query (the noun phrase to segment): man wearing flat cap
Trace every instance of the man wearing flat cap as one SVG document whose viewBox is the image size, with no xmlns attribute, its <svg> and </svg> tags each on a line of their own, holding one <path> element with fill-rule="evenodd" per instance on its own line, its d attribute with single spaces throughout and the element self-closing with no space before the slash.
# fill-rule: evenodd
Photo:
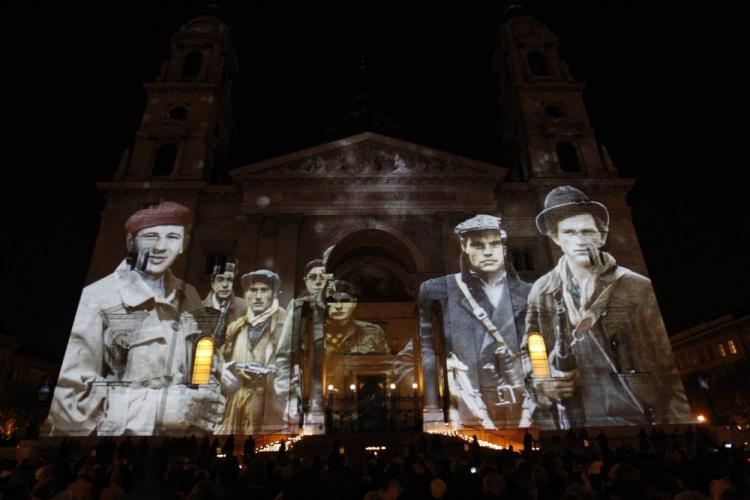
<svg viewBox="0 0 750 500">
<path fill-rule="evenodd" d="M 222 356 L 225 361 L 222 378 L 222 389 L 228 398 L 224 419 L 217 433 L 222 434 L 252 434 L 264 431 L 281 430 L 282 405 L 272 389 L 277 370 L 275 363 L 278 345 L 287 311 L 279 306 L 278 297 L 281 281 L 277 274 L 269 270 L 257 270 L 242 276 L 242 284 L 248 306 L 245 315 L 228 326 L 225 344 L 222 348 Z"/>
<path fill-rule="evenodd" d="M 461 241 L 461 272 L 427 281 L 422 284 L 419 295 L 420 329 L 425 386 L 425 424 L 430 426 L 439 414 L 436 381 L 435 355 L 433 347 L 433 312 L 437 304 L 442 318 L 445 357 L 450 397 L 449 422 L 456 428 L 466 427 L 503 428 L 521 426 L 526 396 L 520 354 L 529 284 L 520 280 L 512 266 L 506 259 L 505 233 L 501 228 L 501 218 L 489 215 L 478 215 L 457 225 L 454 231 Z"/>
<path fill-rule="evenodd" d="M 527 338 L 541 335 L 548 357 L 550 377 L 532 377 L 533 370 L 529 369 L 536 405 L 535 424 L 540 427 L 572 428 L 586 426 L 606 426 L 687 423 L 690 419 L 687 401 L 651 284 L 649 279 L 617 264 L 614 258 L 603 249 L 609 230 L 609 212 L 603 204 L 589 199 L 583 192 L 573 186 L 561 186 L 549 191 L 543 209 L 536 218 L 537 229 L 559 246 L 563 254 L 555 268 L 535 282 L 530 294 L 526 324 Z"/>
<path fill-rule="evenodd" d="M 218 391 L 218 384 L 189 388 L 194 343 L 201 333 L 191 313 L 202 306 L 194 288 L 174 276 L 169 269 L 186 247 L 193 214 L 189 209 L 175 202 L 164 201 L 156 205 L 136 212 L 125 222 L 126 240 L 129 256 L 113 273 L 83 289 L 50 411 L 48 422 L 51 435 L 124 435 L 182 434 L 212 431 L 223 412 L 224 399 Z"/>
</svg>

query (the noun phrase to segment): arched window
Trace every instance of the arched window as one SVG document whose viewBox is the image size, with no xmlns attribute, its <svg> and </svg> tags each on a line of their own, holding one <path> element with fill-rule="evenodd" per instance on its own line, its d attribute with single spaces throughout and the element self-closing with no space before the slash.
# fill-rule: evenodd
<svg viewBox="0 0 750 500">
<path fill-rule="evenodd" d="M 213 339 L 207 336 L 199 339 L 195 346 L 195 350 L 192 377 L 192 384 L 206 384 L 210 381 L 211 369 L 215 347 Z"/>
<path fill-rule="evenodd" d="M 544 339 L 540 333 L 536 332 L 531 332 L 528 338 L 528 350 L 531 361 L 532 369 L 534 377 L 545 378 L 550 377 L 550 372 Z"/>
<path fill-rule="evenodd" d="M 536 76 L 549 76 L 550 74 L 546 59 L 543 53 L 536 51 L 532 51 L 527 54 L 527 58 L 529 69 L 532 74 Z"/>
<path fill-rule="evenodd" d="M 557 143 L 556 150 L 561 169 L 565 172 L 575 173 L 576 172 L 581 172 L 581 167 L 576 149 L 576 148 L 573 144 L 566 142 Z"/>
<path fill-rule="evenodd" d="M 169 118 L 175 120 L 183 120 L 187 118 L 188 110 L 185 106 L 178 106 L 180 105 L 169 108 L 168 115 Z"/>
<path fill-rule="evenodd" d="M 159 147 L 155 158 L 152 172 L 154 176 L 169 176 L 172 172 L 177 154 L 177 146 L 173 144 L 164 144 Z"/>
<path fill-rule="evenodd" d="M 192 51 L 186 55 L 183 61 L 182 73 L 182 77 L 195 77 L 200 75 L 202 67 L 203 59 L 203 54 L 199 51 Z"/>
</svg>

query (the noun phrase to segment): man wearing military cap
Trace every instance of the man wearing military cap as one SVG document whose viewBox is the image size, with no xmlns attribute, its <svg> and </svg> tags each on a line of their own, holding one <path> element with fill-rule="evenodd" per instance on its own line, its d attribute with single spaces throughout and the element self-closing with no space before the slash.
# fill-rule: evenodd
<svg viewBox="0 0 750 500">
<path fill-rule="evenodd" d="M 164 201 L 133 214 L 125 223 L 128 257 L 113 273 L 83 289 L 50 411 L 48 422 L 51 435 L 182 434 L 211 431 L 223 412 L 224 399 L 214 387 L 189 388 L 193 344 L 201 334 L 191 313 L 202 305 L 194 288 L 174 276 L 169 269 L 186 247 L 193 214 L 189 209 L 175 202 Z"/>
<path fill-rule="evenodd" d="M 353 314 L 357 304 L 357 293 L 354 286 L 347 281 L 339 280 L 333 280 L 326 289 L 326 304 L 325 339 L 325 368 L 326 378 L 323 386 L 331 385 L 340 390 L 354 380 L 344 381 L 344 368 L 341 364 L 342 356 L 377 354 L 389 354 L 389 350 L 383 329 L 378 325 L 368 322 L 353 319 Z"/>
<path fill-rule="evenodd" d="M 520 356 L 520 345 L 526 310 L 526 301 L 530 285 L 520 280 L 506 256 L 506 235 L 499 217 L 488 215 L 478 215 L 457 225 L 454 231 L 461 241 L 460 273 L 429 280 L 422 284 L 419 294 L 420 330 L 425 386 L 425 425 L 440 424 L 437 391 L 432 317 L 435 303 L 439 305 L 442 318 L 445 356 L 451 404 L 449 415 L 450 423 L 455 427 L 516 427 L 521 424 L 526 396 Z"/>
<path fill-rule="evenodd" d="M 535 425 L 542 427 L 570 428 L 574 427 L 681 423 L 690 421 L 687 401 L 651 284 L 649 279 L 617 264 L 614 258 L 603 250 L 609 230 L 609 212 L 603 204 L 589 199 L 583 192 L 573 186 L 560 186 L 547 193 L 543 209 L 536 218 L 537 230 L 549 237 L 563 253 L 555 268 L 535 282 L 529 296 L 524 349 L 529 337 L 541 335 L 547 352 L 551 377 L 533 377 L 529 366 L 528 374 L 533 380 L 533 393 L 536 404 Z"/>
<path fill-rule="evenodd" d="M 283 403 L 273 391 L 273 384 L 278 370 L 275 364 L 279 339 L 287 312 L 279 306 L 278 297 L 281 281 L 277 274 L 269 270 L 258 270 L 242 276 L 242 285 L 245 292 L 245 299 L 249 306 L 243 316 L 228 326 L 225 344 L 222 348 L 222 358 L 226 361 L 222 373 L 222 389 L 228 398 L 224 419 L 217 433 L 222 434 L 252 434 L 264 431 L 279 431 L 283 427 L 282 418 Z"/>
</svg>

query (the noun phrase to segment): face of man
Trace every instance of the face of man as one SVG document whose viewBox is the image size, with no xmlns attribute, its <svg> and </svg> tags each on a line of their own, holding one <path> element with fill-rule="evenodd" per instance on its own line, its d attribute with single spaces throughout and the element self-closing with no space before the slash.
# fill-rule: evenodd
<svg viewBox="0 0 750 500">
<path fill-rule="evenodd" d="M 499 231 L 488 231 L 479 233 L 471 233 L 465 237 L 462 243 L 462 251 L 467 255 L 471 268 L 476 272 L 484 274 L 499 272 L 504 268 L 504 256 L 501 235 Z"/>
<path fill-rule="evenodd" d="M 273 288 L 266 283 L 261 281 L 253 281 L 246 292 L 245 297 L 254 313 L 257 314 L 261 313 L 270 307 L 273 302 L 274 298 Z"/>
<path fill-rule="evenodd" d="M 324 288 L 326 284 L 325 268 L 321 266 L 310 269 L 305 277 L 305 284 L 309 294 L 314 296 L 319 294 Z"/>
<path fill-rule="evenodd" d="M 345 322 L 351 319 L 353 312 L 356 307 L 356 299 L 346 293 L 335 293 L 333 296 L 328 298 L 327 305 L 327 311 L 329 319 L 339 322 Z"/>
<path fill-rule="evenodd" d="M 183 250 L 186 239 L 184 226 L 178 225 L 165 225 L 163 226 L 156 226 L 140 230 L 135 237 L 136 250 L 140 254 L 146 251 L 150 252 L 145 271 L 147 274 L 158 277 L 164 274 Z"/>
<path fill-rule="evenodd" d="M 226 300 L 231 296 L 233 289 L 234 273 L 228 272 L 215 275 L 211 284 L 212 290 L 217 298 L 221 300 Z"/>
<path fill-rule="evenodd" d="M 583 213 L 563 219 L 558 223 L 556 235 L 552 235 L 553 241 L 557 244 L 568 259 L 580 265 L 585 266 L 591 265 L 588 251 L 588 247 L 592 245 L 597 249 L 604 245 L 606 239 L 597 226 L 594 218 L 591 214 Z"/>
</svg>

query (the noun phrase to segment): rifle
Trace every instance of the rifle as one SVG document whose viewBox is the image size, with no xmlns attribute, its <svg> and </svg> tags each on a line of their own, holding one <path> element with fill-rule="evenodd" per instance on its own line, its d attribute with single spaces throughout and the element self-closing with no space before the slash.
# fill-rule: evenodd
<svg viewBox="0 0 750 500">
<path fill-rule="evenodd" d="M 568 343 L 565 325 L 567 325 L 567 320 L 565 307 L 562 299 L 555 300 L 555 311 L 558 319 L 555 331 L 555 340 L 554 357 L 552 361 L 553 366 L 558 370 L 564 372 L 570 372 L 576 370 L 577 366 L 575 358 Z M 553 412 L 558 429 L 569 429 L 571 426 L 568 414 L 569 398 L 559 398 L 554 401 Z"/>
<path fill-rule="evenodd" d="M 223 345 L 224 338 L 225 334 L 225 328 L 226 318 L 231 302 L 231 297 L 222 303 L 218 320 L 211 335 L 217 347 Z"/>
<path fill-rule="evenodd" d="M 260 375 L 275 374 L 278 370 L 276 366 L 272 364 L 268 365 L 263 365 L 259 363 L 251 362 L 246 363 L 239 363 L 235 365 L 237 369 L 242 371 L 248 375 Z"/>
</svg>

